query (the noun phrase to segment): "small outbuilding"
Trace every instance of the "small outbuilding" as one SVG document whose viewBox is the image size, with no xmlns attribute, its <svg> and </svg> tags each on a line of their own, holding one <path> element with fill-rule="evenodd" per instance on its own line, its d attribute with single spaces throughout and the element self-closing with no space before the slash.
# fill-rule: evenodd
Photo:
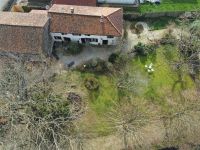
<svg viewBox="0 0 200 150">
<path fill-rule="evenodd" d="M 47 13 L 26 13 L 6 12 L 0 12 L 0 52 L 8 52 L 26 54 L 35 54 L 44 53 L 42 52 L 48 53 L 50 52 L 49 45 L 49 19 L 47 15 Z"/>
</svg>

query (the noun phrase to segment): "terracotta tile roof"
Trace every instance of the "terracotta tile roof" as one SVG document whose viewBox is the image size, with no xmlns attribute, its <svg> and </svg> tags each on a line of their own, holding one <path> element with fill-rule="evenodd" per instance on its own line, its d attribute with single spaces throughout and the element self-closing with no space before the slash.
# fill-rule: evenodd
<svg viewBox="0 0 200 150">
<path fill-rule="evenodd" d="M 96 4 L 97 0 L 53 0 L 53 4 L 61 4 L 70 5 L 74 5 L 89 6 L 96 6 Z"/>
<path fill-rule="evenodd" d="M 120 10 L 120 8 L 106 7 L 98 7 L 82 6 L 66 5 L 60 5 L 54 4 L 49 10 L 49 12 L 60 13 L 67 14 L 71 14 L 71 8 L 75 9 L 74 10 L 74 14 L 80 15 L 91 16 L 107 16 L 119 10 Z"/>
<path fill-rule="evenodd" d="M 122 36 L 123 22 L 123 11 L 121 8 L 99 7 L 78 6 L 66 5 L 54 5 L 50 8 L 49 13 L 50 18 L 51 16 L 51 23 L 50 28 L 51 32 L 73 33 L 82 34 L 104 35 Z M 72 14 L 71 9 L 73 9 L 73 13 Z"/>
<path fill-rule="evenodd" d="M 0 24 L 17 26 L 27 26 L 42 27 L 46 24 L 49 19 L 47 15 L 43 14 L 27 13 L 8 12 L 0 12 Z"/>
<path fill-rule="evenodd" d="M 29 53 L 33 54 L 40 53 L 47 50 L 46 45 L 48 45 L 48 40 L 49 32 L 48 34 L 49 28 L 49 20 L 47 16 L 47 15 L 40 14 L 28 13 L 27 13 L 4 12 L 0 13 L 0 51 L 8 52 L 21 53 Z"/>
<path fill-rule="evenodd" d="M 39 14 L 43 14 L 47 16 L 48 16 L 48 11 L 46 10 L 39 10 L 33 9 L 33 11 L 32 9 L 30 13 Z"/>
</svg>

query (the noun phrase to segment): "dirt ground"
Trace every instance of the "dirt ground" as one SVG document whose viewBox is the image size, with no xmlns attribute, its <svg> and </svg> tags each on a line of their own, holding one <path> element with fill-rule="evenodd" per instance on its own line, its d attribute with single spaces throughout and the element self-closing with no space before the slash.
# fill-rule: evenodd
<svg viewBox="0 0 200 150">
<path fill-rule="evenodd" d="M 116 46 L 96 47 L 98 46 L 85 46 L 80 54 L 74 55 L 64 55 L 62 51 L 56 54 L 58 55 L 60 64 L 61 64 L 66 68 L 67 68 L 67 64 L 71 63 L 69 62 L 74 62 L 74 63 L 73 67 L 77 67 L 75 66 L 82 64 L 84 62 L 94 58 L 99 58 L 103 60 L 107 60 L 111 53 L 115 52 L 119 50 Z"/>
</svg>

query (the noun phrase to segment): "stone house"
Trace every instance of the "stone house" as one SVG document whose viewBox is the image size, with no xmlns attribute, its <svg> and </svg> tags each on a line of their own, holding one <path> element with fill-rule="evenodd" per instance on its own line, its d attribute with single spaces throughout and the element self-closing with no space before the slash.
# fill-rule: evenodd
<svg viewBox="0 0 200 150">
<path fill-rule="evenodd" d="M 50 8 L 48 13 L 50 18 L 50 30 L 52 37 L 54 41 L 73 41 L 81 43 L 88 43 L 96 45 L 116 45 L 118 40 L 119 40 L 122 35 L 123 31 L 123 11 L 121 8 L 101 7 L 78 6 L 66 5 L 59 5 L 55 4 Z"/>
<path fill-rule="evenodd" d="M 3 52 L 19 53 L 24 54 L 37 54 L 45 52 L 46 53 L 51 53 L 51 51 L 49 48 L 49 19 L 46 13 L 27 13 L 5 12 L 0 12 L 0 51 Z"/>
</svg>

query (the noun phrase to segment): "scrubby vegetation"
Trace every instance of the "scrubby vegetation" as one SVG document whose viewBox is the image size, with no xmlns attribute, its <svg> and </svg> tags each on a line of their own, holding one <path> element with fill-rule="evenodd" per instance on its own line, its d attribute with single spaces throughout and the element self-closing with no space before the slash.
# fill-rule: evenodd
<svg viewBox="0 0 200 150">
<path fill-rule="evenodd" d="M 154 45 L 146 45 L 142 43 L 139 42 L 138 44 L 134 46 L 134 53 L 135 51 L 137 55 L 140 56 L 146 56 L 150 54 L 155 53 L 156 49 L 156 46 Z"/>
<path fill-rule="evenodd" d="M 74 55 L 79 54 L 82 50 L 83 45 L 79 44 L 80 43 L 71 42 L 67 44 L 66 53 L 68 53 Z"/>
<path fill-rule="evenodd" d="M 93 77 L 90 77 L 86 78 L 84 82 L 86 83 L 84 83 L 86 88 L 90 90 L 96 90 L 100 87 L 99 86 L 98 80 Z"/>
</svg>

